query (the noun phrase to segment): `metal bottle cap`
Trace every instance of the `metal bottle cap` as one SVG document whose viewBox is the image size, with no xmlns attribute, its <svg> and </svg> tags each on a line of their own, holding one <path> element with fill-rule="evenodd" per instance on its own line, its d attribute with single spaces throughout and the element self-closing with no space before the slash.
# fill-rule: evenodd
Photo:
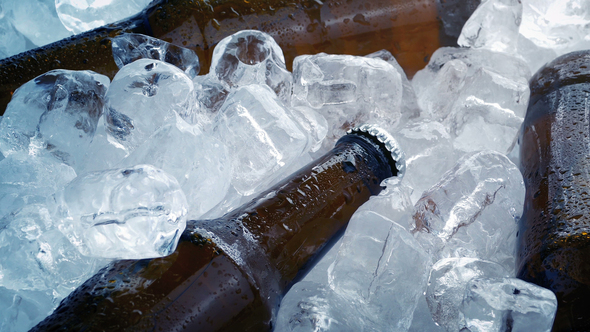
<svg viewBox="0 0 590 332">
<path fill-rule="evenodd" d="M 405 173 L 406 166 L 405 155 L 394 138 L 385 130 L 376 125 L 368 124 L 364 124 L 362 125 L 351 129 L 346 133 L 360 135 L 370 139 L 379 146 L 389 160 L 390 165 L 396 169 L 397 169 L 397 177 L 401 179 Z"/>
</svg>

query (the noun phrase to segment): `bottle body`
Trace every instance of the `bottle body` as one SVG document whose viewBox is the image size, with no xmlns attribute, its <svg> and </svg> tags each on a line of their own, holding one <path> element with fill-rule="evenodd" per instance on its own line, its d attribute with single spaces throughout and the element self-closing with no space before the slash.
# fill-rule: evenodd
<svg viewBox="0 0 590 332">
<path fill-rule="evenodd" d="M 288 286 L 301 270 L 348 221 L 356 209 L 370 197 L 381 190 L 380 184 L 383 179 L 395 175 L 395 170 L 378 146 L 362 135 L 352 134 L 341 139 L 333 150 L 242 207 L 217 220 L 191 221 L 182 236 L 176 251 L 167 257 L 141 260 L 123 260 L 112 263 L 87 281 L 63 301 L 53 314 L 35 327 L 33 331 L 65 330 L 110 331 L 182 331 L 252 331 L 269 330 L 281 297 Z"/>
<path fill-rule="evenodd" d="M 587 308 L 590 304 L 590 209 L 589 201 L 590 173 L 590 111 L 587 100 L 590 93 L 590 52 L 582 51 L 564 55 L 541 68 L 531 79 L 531 96 L 520 139 L 521 170 L 526 186 L 525 206 L 519 227 L 517 250 L 517 277 L 550 289 L 557 295 L 558 308 L 553 331 L 590 331 L 590 313 Z"/>
<path fill-rule="evenodd" d="M 136 16 L 39 48 L 0 61 L 0 112 L 4 112 L 14 90 L 26 82 L 48 71 L 60 68 L 74 70 L 92 70 L 112 78 L 118 69 L 112 57 L 110 38 L 125 32 L 131 32 L 149 35 L 195 51 L 201 62 L 201 73 L 208 71 L 213 48 L 221 40 L 231 34 L 244 29 L 254 29 L 263 31 L 273 36 L 283 50 L 289 70 L 294 56 L 322 52 L 337 54 L 365 55 L 383 49 L 389 49 L 410 76 L 426 64 L 430 55 L 439 47 L 455 45 L 457 36 L 447 36 L 439 18 L 439 12 L 447 9 L 440 4 L 454 1 L 420 0 L 355 0 L 345 1 L 329 0 L 325 1 L 299 0 L 288 2 L 277 0 L 218 0 L 214 1 L 158 0 Z M 468 17 L 461 17 L 457 25 L 462 25 Z M 468 7 L 474 10 L 476 6 L 470 1 Z"/>
</svg>

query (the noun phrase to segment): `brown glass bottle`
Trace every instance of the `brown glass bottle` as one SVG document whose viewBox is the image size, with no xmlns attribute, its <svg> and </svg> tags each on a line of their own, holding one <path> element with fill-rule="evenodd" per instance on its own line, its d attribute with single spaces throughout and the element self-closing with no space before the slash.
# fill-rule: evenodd
<svg viewBox="0 0 590 332">
<path fill-rule="evenodd" d="M 517 253 L 517 277 L 550 289 L 556 294 L 558 301 L 557 314 L 552 331 L 590 331 L 590 109 L 588 99 L 590 95 L 590 51 L 582 51 L 564 55 L 547 64 L 534 75 L 530 82 L 531 96 L 520 139 L 520 166 L 526 188 L 524 211 L 519 226 Z"/>
<path fill-rule="evenodd" d="M 362 127 L 341 138 L 332 151 L 310 164 L 240 208 L 219 219 L 212 220 L 190 221 L 174 253 L 166 257 L 153 259 L 116 261 L 100 271 L 62 301 L 54 312 L 31 331 L 269 331 L 282 294 L 304 267 L 347 222 L 358 207 L 381 190 L 380 184 L 383 179 L 397 175 L 403 164 L 395 161 L 389 140 L 374 129 Z"/>
<path fill-rule="evenodd" d="M 92 70 L 112 78 L 118 69 L 112 57 L 110 38 L 125 32 L 146 34 L 195 51 L 201 62 L 201 74 L 208 72 L 213 47 L 222 39 L 238 31 L 246 29 L 256 29 L 271 34 L 283 50 L 289 69 L 295 56 L 322 52 L 338 54 L 364 55 L 383 49 L 389 49 L 410 76 L 426 64 L 430 55 L 439 47 L 455 45 L 460 28 L 477 6 L 479 0 L 293 0 L 215 0 L 207 1 L 185 0 L 156 0 L 146 10 L 128 19 L 53 43 L 0 61 L 0 115 L 4 112 L 14 90 L 28 81 L 50 70 L 61 68 L 73 70 Z M 440 15 L 451 17 L 442 23 Z"/>
</svg>

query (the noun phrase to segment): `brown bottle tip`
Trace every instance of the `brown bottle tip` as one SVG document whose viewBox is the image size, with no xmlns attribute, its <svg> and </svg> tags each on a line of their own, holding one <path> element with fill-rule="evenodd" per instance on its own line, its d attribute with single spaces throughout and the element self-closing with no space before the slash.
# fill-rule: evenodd
<svg viewBox="0 0 590 332">
<path fill-rule="evenodd" d="M 379 146 L 382 152 L 386 155 L 393 170 L 397 170 L 396 176 L 401 179 L 405 173 L 406 164 L 405 155 L 397 142 L 390 133 L 376 125 L 370 124 L 364 124 L 362 125 L 351 129 L 346 133 L 360 135 L 370 139 Z"/>
</svg>

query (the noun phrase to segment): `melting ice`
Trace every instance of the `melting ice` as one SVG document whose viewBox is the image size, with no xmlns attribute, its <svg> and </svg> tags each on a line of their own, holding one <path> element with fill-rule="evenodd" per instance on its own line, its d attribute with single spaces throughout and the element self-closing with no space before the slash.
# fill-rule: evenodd
<svg viewBox="0 0 590 332">
<path fill-rule="evenodd" d="M 226 38 L 215 48 L 209 75 L 197 75 L 200 65 L 194 52 L 144 35 L 123 35 L 113 40 L 113 55 L 120 70 L 113 80 L 91 72 L 58 70 L 40 76 L 17 89 L 0 125 L 0 330 L 25 331 L 49 314 L 58 302 L 111 259 L 163 256 L 173 250 L 187 218 L 212 218 L 222 215 L 329 149 L 349 126 L 372 122 L 390 131 L 406 154 L 407 171 L 402 179 L 386 179 L 386 189 L 359 208 L 343 236 L 311 271 L 284 296 L 277 318 L 275 331 L 502 331 L 508 319 L 514 331 L 549 331 L 557 305 L 553 293 L 514 278 L 514 253 L 516 222 L 521 214 L 524 188 L 516 163 L 515 140 L 529 99 L 528 79 L 539 67 L 559 54 L 588 47 L 588 4 L 584 1 L 536 1 L 484 0 L 466 24 L 458 41 L 462 48 L 442 48 L 433 54 L 427 66 L 409 79 L 387 50 L 364 56 L 318 54 L 296 57 L 292 72 L 287 71 L 281 49 L 269 35 L 256 31 L 242 31 Z M 22 7 L 34 0 L 0 1 L 0 35 L 12 42 L 0 44 L 0 56 L 8 56 L 101 22 L 87 15 L 98 13 L 98 5 L 89 1 L 56 1 L 57 8 L 42 0 L 29 8 L 49 8 L 43 28 L 39 28 L 36 11 L 23 20 Z"/>
</svg>

